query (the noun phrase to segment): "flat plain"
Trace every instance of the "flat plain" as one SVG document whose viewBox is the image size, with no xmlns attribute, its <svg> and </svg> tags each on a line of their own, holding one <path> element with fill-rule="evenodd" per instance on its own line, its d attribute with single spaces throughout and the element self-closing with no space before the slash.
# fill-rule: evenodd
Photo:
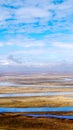
<svg viewBox="0 0 73 130">
<path fill-rule="evenodd" d="M 72 95 L 73 89 L 73 75 L 47 75 L 43 74 L 45 75 L 16 75 L 0 76 L 0 82 L 2 83 L 4 82 L 11 83 L 11 85 L 0 85 L 0 95 L 11 94 L 25 94 L 27 93 L 31 95 L 32 95 L 33 92 L 35 95 L 35 96 L 15 96 L 9 97 L 11 96 L 6 97 L 4 96 L 2 97 L 0 96 L 0 108 L 5 107 L 15 108 L 40 107 L 60 107 L 69 106 L 73 106 L 73 93 Z M 6 112 L 0 114 L 0 130 L 39 130 L 47 130 L 45 129 L 52 130 L 72 130 L 73 128 L 73 120 L 66 119 L 50 118 L 41 117 L 39 118 L 26 116 L 22 116 L 23 113 L 10 113 Z M 53 112 L 55 113 L 49 112 L 49 114 L 61 115 L 73 115 L 73 112 Z M 36 96 L 36 92 L 37 93 L 54 93 L 54 95 L 49 95 L 51 94 L 46 95 Z M 38 114 L 48 114 L 48 113 L 41 112 Z M 18 86 L 15 84 L 19 84 Z M 26 113 L 24 114 L 28 114 L 30 113 Z M 71 94 L 69 93 L 70 91 L 71 93 Z M 31 114 L 33 114 L 32 111 Z M 57 92 L 58 94 L 55 93 Z M 39 113 L 34 113 L 37 114 Z M 66 93 L 67 91 L 67 95 Z"/>
</svg>

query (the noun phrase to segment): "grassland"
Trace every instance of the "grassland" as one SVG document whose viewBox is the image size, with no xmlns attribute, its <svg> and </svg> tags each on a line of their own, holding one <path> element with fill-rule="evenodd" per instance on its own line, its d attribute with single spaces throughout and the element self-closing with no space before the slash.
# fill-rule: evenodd
<svg viewBox="0 0 73 130">
<path fill-rule="evenodd" d="M 5 114 L 1 114 L 0 117 L 0 130 L 73 130 L 73 120 L 60 119 L 52 118 L 42 118 L 44 117 L 40 118 L 36 118 L 32 117 L 22 116 L 18 114 L 14 114 L 4 113 Z"/>
<path fill-rule="evenodd" d="M 0 81 L 3 82 L 3 81 L 8 82 L 22 84 L 26 84 L 25 87 L 19 86 L 21 87 L 11 86 L 12 87 L 4 86 L 0 86 L 0 94 L 15 93 L 32 93 L 49 92 L 73 92 L 73 81 L 68 81 L 62 82 L 58 79 L 69 78 L 73 78 L 73 75 L 45 75 L 40 76 L 40 75 L 29 76 L 25 76 L 21 75 L 23 76 L 4 76 L 0 77 Z M 73 130 L 73 120 L 64 119 L 48 118 L 40 117 L 42 118 L 36 118 L 27 116 L 23 116 L 19 113 L 1 113 L 0 116 L 0 130 Z M 51 107 L 68 106 L 73 106 L 73 98 L 70 98 L 71 95 L 69 94 L 65 95 L 63 94 L 61 95 L 50 96 L 46 96 L 24 97 L 0 97 L 0 107 L 37 107 Z M 62 112 L 58 113 L 52 113 L 50 114 L 69 115 L 73 115 L 73 112 L 65 113 L 61 113 Z M 63 87 L 58 87 L 58 86 L 62 86 Z M 30 86 L 31 83 L 31 88 Z M 68 86 L 70 87 L 65 87 Z M 42 114 L 44 113 L 43 111 Z"/>
<path fill-rule="evenodd" d="M 39 96 L 41 97 L 18 97 L 4 98 L 0 98 L 0 107 L 45 107 L 43 106 L 47 107 L 51 107 L 66 106 L 73 106 L 73 99 L 71 98 L 66 97 L 62 96 L 57 96 L 47 97 L 43 97 Z"/>
<path fill-rule="evenodd" d="M 3 87 L 0 87 L 0 94 L 3 94 L 3 93 L 43 93 L 43 92 L 73 92 L 73 87 L 70 87 L 70 86 L 69 87 L 65 87 L 65 86 L 63 87 L 63 86 L 61 87 L 61 83 L 59 87 L 56 87 L 54 84 L 52 87 L 51 85 L 46 85 L 46 84 L 45 85 L 34 85 L 34 86 L 30 86 L 28 85 L 28 86 L 24 86 L 23 88 L 21 85 L 20 87 L 14 87 L 14 86 L 10 87 L 7 86 L 7 87 L 5 87 L 3 86 Z M 50 86 L 50 87 L 49 86 Z"/>
</svg>

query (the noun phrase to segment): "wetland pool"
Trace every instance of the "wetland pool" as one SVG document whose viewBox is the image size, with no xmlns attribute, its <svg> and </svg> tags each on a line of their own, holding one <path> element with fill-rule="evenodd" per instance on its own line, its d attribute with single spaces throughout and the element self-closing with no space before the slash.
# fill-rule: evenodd
<svg viewBox="0 0 73 130">
<path fill-rule="evenodd" d="M 21 108 L 12 108 L 4 107 L 0 107 L 0 113 L 9 112 L 72 112 L 73 110 L 73 106 L 66 106 L 64 107 L 35 107 Z"/>
<path fill-rule="evenodd" d="M 38 92 L 40 93 L 8 93 L 0 94 L 0 97 L 30 97 L 34 96 L 32 97 L 41 96 L 55 96 L 58 95 L 56 96 L 61 95 L 71 95 L 69 96 L 73 95 L 73 92 L 42 92 L 44 93 L 40 92 L 42 93 Z"/>
<path fill-rule="evenodd" d="M 54 118 L 65 119 L 69 119 L 73 120 L 73 115 L 62 115 L 48 114 L 41 114 L 41 112 L 73 112 L 73 108 L 71 105 L 70 107 L 68 106 L 64 107 L 39 107 L 35 108 L 37 107 L 33 108 L 34 107 L 30 108 L 32 107 L 28 108 L 0 108 L 0 114 L 5 113 L 5 112 L 8 113 L 20 113 L 17 115 L 24 116 L 33 117 L 38 118 L 42 118 L 40 117 L 45 118 Z M 32 112 L 30 115 L 30 113 L 26 114 L 22 114 L 22 112 Z M 40 112 L 40 114 L 35 113 L 35 115 L 33 112 Z"/>
</svg>

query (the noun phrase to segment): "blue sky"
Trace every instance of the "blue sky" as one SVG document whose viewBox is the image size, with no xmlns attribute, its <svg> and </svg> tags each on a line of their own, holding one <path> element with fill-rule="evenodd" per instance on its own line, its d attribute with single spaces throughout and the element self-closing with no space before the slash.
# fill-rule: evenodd
<svg viewBox="0 0 73 130">
<path fill-rule="evenodd" d="M 0 0 L 0 66 L 5 66 L 9 65 L 14 66 L 36 66 L 40 67 L 45 66 L 43 67 L 50 66 L 63 65 L 67 63 L 73 65 L 73 4 L 73 0 Z"/>
</svg>

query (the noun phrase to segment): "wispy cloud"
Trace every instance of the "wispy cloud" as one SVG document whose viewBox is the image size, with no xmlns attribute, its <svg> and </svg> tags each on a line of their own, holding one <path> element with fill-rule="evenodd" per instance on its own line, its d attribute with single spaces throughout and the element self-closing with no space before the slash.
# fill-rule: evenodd
<svg viewBox="0 0 73 130">
<path fill-rule="evenodd" d="M 1 13 L 0 19 L 1 25 L 0 23 L 0 28 L 4 29 L 4 28 L 8 29 L 3 31 L 13 32 L 16 31 L 22 32 L 25 31 L 30 33 L 33 32 L 35 33 L 50 30 L 51 32 L 51 28 L 53 32 L 60 28 L 60 31 L 67 30 L 72 32 L 73 29 L 72 26 L 73 25 L 72 20 L 73 9 L 72 0 L 66 0 L 68 1 L 63 0 L 62 3 L 57 1 L 45 0 L 39 0 L 41 1 L 35 0 L 37 1 L 31 0 L 33 1 L 25 0 L 26 1 L 20 0 L 10 1 L 6 1 L 2 0 L 4 1 L 0 1 L 0 15 Z M 2 11 L 3 9 L 3 13 Z M 38 23 L 38 27 L 37 25 Z M 35 27 L 36 25 L 36 29 Z M 31 25 L 28 25 L 29 24 Z M 32 31 L 29 31 L 30 30 Z"/>
<path fill-rule="evenodd" d="M 72 61 L 73 53 L 73 7 L 72 0 L 24 0 L 0 0 L 0 59 L 3 53 L 4 55 L 0 61 L 0 65 L 5 65 L 9 64 L 16 65 L 28 65 L 28 63 L 31 67 L 33 65 L 36 66 L 48 66 L 52 64 L 56 65 L 56 63 L 61 63 L 65 60 L 67 60 L 70 62 Z"/>
<path fill-rule="evenodd" d="M 59 42 L 56 42 L 52 43 L 53 46 L 64 49 L 69 49 L 67 50 L 73 49 L 73 43 L 65 43 Z"/>
<path fill-rule="evenodd" d="M 12 38 L 9 39 L 9 38 L 5 41 L 0 42 L 0 47 L 5 46 L 11 46 L 15 45 L 16 46 L 20 46 L 25 48 L 36 47 L 42 47 L 46 44 L 45 43 L 44 41 L 40 39 L 40 40 L 33 38 L 26 37 L 22 36 L 14 38 L 10 39 Z"/>
</svg>

